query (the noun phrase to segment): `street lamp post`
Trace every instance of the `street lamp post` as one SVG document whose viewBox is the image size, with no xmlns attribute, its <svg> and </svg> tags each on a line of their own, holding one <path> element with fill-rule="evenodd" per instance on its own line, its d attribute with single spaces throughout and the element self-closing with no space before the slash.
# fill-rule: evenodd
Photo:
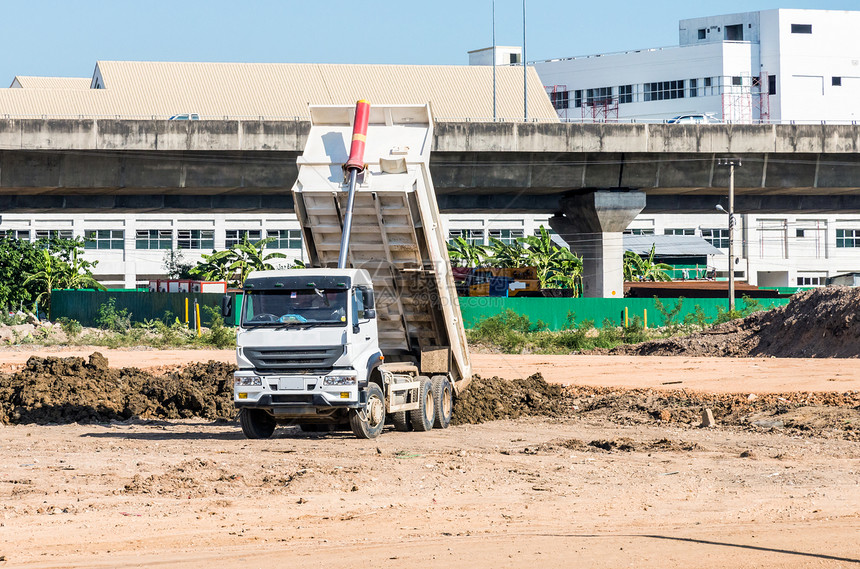
<svg viewBox="0 0 860 569">
<path fill-rule="evenodd" d="M 734 256 L 734 174 L 735 166 L 741 166 L 741 161 L 738 159 L 732 159 L 726 158 L 718 160 L 718 165 L 729 167 L 729 179 L 728 212 L 718 204 L 717 209 L 724 211 L 728 214 L 729 238 L 728 283 L 728 307 L 730 312 L 735 310 Z"/>
</svg>

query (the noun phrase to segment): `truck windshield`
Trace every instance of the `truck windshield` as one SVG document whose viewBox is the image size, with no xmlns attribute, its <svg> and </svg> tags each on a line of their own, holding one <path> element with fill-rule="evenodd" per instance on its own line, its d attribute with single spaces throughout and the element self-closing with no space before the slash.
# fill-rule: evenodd
<svg viewBox="0 0 860 569">
<path fill-rule="evenodd" d="M 346 322 L 347 290 L 324 290 L 311 288 L 300 290 L 272 290 L 248 291 L 244 299 L 243 326 L 260 326 L 269 325 L 278 326 L 295 324 L 300 325 L 328 325 L 345 326 Z"/>
</svg>

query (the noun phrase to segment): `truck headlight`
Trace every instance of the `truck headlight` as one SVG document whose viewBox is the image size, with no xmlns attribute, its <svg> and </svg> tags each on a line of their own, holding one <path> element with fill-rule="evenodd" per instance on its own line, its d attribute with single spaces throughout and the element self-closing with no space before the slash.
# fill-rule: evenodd
<svg viewBox="0 0 860 569">
<path fill-rule="evenodd" d="M 234 386 L 262 386 L 262 378 L 258 376 L 234 376 Z"/>
<path fill-rule="evenodd" d="M 357 377 L 354 373 L 350 375 L 336 375 L 326 376 L 324 379 L 324 386 L 350 386 L 356 384 Z"/>
</svg>

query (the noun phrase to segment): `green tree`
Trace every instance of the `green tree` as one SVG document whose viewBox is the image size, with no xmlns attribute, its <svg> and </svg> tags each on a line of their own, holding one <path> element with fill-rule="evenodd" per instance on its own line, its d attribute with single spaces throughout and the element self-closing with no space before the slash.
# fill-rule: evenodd
<svg viewBox="0 0 860 569">
<path fill-rule="evenodd" d="M 106 289 L 94 277 L 91 270 L 97 265 L 97 261 L 91 262 L 82 258 L 83 248 L 83 243 L 79 241 L 72 241 L 71 245 L 67 245 L 57 252 L 44 247 L 38 253 L 35 271 L 26 275 L 23 286 L 32 286 L 31 292 L 35 292 L 35 299 L 50 316 L 50 309 L 51 291 L 55 289 L 93 289 L 102 290 Z"/>
<path fill-rule="evenodd" d="M 453 241 L 448 243 L 448 248 L 449 256 L 453 263 L 458 266 L 467 267 L 478 267 L 483 265 L 488 259 L 490 255 L 490 248 L 481 244 L 472 244 L 461 237 L 457 237 Z"/>
<path fill-rule="evenodd" d="M 227 280 L 230 286 L 241 286 L 252 271 L 271 270 L 275 268 L 271 261 L 275 259 L 284 259 L 287 255 L 277 252 L 265 254 L 265 246 L 273 241 L 274 237 L 256 241 L 250 241 L 246 234 L 241 241 L 227 250 L 218 252 L 214 251 L 211 255 L 203 255 L 204 261 L 193 268 L 190 274 L 209 280 Z"/>
<path fill-rule="evenodd" d="M 22 276 L 38 271 L 39 249 L 28 241 L 5 237 L 0 237 L 0 309 L 18 309 L 23 305 L 28 305 L 36 300 L 35 286 L 24 286 Z"/>
<path fill-rule="evenodd" d="M 625 281 L 671 281 L 668 271 L 673 270 L 670 265 L 663 263 L 655 263 L 655 245 L 652 246 L 649 256 L 645 258 L 631 251 L 625 252 L 623 262 L 623 273 Z"/>
<path fill-rule="evenodd" d="M 490 237 L 489 253 L 490 255 L 487 261 L 496 267 L 505 268 L 519 268 L 527 266 L 528 260 L 525 248 L 519 241 L 509 244 L 495 238 Z"/>
</svg>

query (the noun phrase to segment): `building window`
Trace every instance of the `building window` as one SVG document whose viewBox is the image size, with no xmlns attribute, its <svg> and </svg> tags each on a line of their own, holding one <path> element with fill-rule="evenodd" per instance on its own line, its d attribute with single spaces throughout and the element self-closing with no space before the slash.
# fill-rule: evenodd
<svg viewBox="0 0 860 569">
<path fill-rule="evenodd" d="M 569 91 L 558 91 L 550 93 L 551 102 L 556 110 L 567 109 L 569 108 Z"/>
<path fill-rule="evenodd" d="M 801 238 L 805 237 L 805 229 L 796 229 L 796 236 L 797 238 Z"/>
<path fill-rule="evenodd" d="M 512 64 L 519 64 L 521 61 L 521 54 L 514 53 L 510 53 L 512 54 L 509 54 L 509 63 Z"/>
<path fill-rule="evenodd" d="M 85 249 L 111 249 L 120 250 L 124 249 L 124 230 L 85 230 L 84 233 L 85 244 L 84 245 Z"/>
<path fill-rule="evenodd" d="M 145 250 L 172 249 L 172 230 L 168 229 L 160 229 L 145 230 L 136 230 L 135 245 L 136 249 Z"/>
<path fill-rule="evenodd" d="M 735 86 L 742 86 L 743 84 L 743 78 L 740 76 L 733 76 L 732 79 L 732 85 Z"/>
<path fill-rule="evenodd" d="M 73 234 L 72 230 L 35 230 L 35 236 L 36 240 L 44 240 L 65 239 L 69 239 L 69 240 L 73 238 Z"/>
<path fill-rule="evenodd" d="M 519 229 L 492 229 L 488 231 L 488 237 L 491 239 L 495 239 L 507 245 L 512 245 L 517 243 L 517 239 L 524 236 L 523 230 Z"/>
<path fill-rule="evenodd" d="M 702 40 L 706 39 L 706 29 L 702 28 L 704 29 L 698 29 L 697 34 L 698 40 Z"/>
<path fill-rule="evenodd" d="M 689 89 L 690 97 L 697 97 L 698 95 L 698 80 L 696 79 L 690 79 L 689 82 Z"/>
<path fill-rule="evenodd" d="M 283 229 L 275 230 L 269 229 L 267 232 L 267 238 L 276 238 L 267 246 L 276 249 L 301 249 L 302 245 L 301 230 L 291 230 Z"/>
<path fill-rule="evenodd" d="M 832 76 L 832 86 L 841 86 L 842 84 L 842 76 L 838 77 L 834 76 L 833 78 Z"/>
<path fill-rule="evenodd" d="M 0 238 L 3 238 L 29 241 L 30 237 L 30 230 L 4 230 L 0 232 Z"/>
<path fill-rule="evenodd" d="M 577 108 L 581 108 L 582 106 L 583 93 L 582 90 L 575 90 L 574 93 L 574 107 Z"/>
<path fill-rule="evenodd" d="M 743 41 L 743 29 L 742 24 L 738 24 L 732 25 L 725 26 L 725 39 L 728 41 Z"/>
<path fill-rule="evenodd" d="M 777 83 L 775 75 L 768 75 L 768 95 L 776 95 L 777 91 Z"/>
<path fill-rule="evenodd" d="M 714 228 L 712 229 L 702 229 L 702 237 L 716 248 L 723 249 L 727 249 L 729 244 L 729 229 L 718 229 Z"/>
<path fill-rule="evenodd" d="M 647 83 L 644 84 L 644 101 L 652 101 L 674 99 L 684 98 L 685 80 L 678 80 L 676 81 L 670 81 Z"/>
<path fill-rule="evenodd" d="M 539 237 L 541 236 L 541 229 L 542 227 L 549 237 L 553 236 L 558 234 L 552 229 L 548 227 L 541 225 L 541 227 L 535 229 L 534 232 L 534 236 Z"/>
<path fill-rule="evenodd" d="M 177 247 L 180 249 L 214 249 L 214 230 L 177 230 Z"/>
<path fill-rule="evenodd" d="M 836 248 L 855 248 L 860 247 L 860 229 L 836 229 Z"/>
<path fill-rule="evenodd" d="M 632 229 L 627 229 L 622 233 L 629 235 L 654 235 L 654 228 L 634 228 Z"/>
<path fill-rule="evenodd" d="M 695 229 L 691 228 L 673 228 L 669 229 L 664 229 L 664 235 L 685 235 L 690 236 L 695 235 Z"/>
<path fill-rule="evenodd" d="M 259 242 L 262 238 L 262 230 L 226 230 L 225 246 L 228 248 L 232 247 L 242 242 L 245 237 L 252 242 Z"/>
<path fill-rule="evenodd" d="M 449 243 L 454 243 L 457 238 L 461 238 L 471 245 L 484 245 L 484 234 L 482 229 L 456 229 L 454 230 L 450 230 L 448 239 Z"/>
<path fill-rule="evenodd" d="M 812 26 L 808 24 L 791 24 L 791 34 L 812 34 Z"/>
<path fill-rule="evenodd" d="M 623 85 L 618 87 L 618 103 L 633 103 L 633 85 Z"/>
<path fill-rule="evenodd" d="M 825 277 L 819 276 L 797 276 L 797 286 L 823 286 L 825 283 Z"/>
<path fill-rule="evenodd" d="M 586 97 L 587 97 L 587 105 L 602 105 L 612 103 L 612 87 L 603 87 L 601 88 L 587 89 Z"/>
</svg>

